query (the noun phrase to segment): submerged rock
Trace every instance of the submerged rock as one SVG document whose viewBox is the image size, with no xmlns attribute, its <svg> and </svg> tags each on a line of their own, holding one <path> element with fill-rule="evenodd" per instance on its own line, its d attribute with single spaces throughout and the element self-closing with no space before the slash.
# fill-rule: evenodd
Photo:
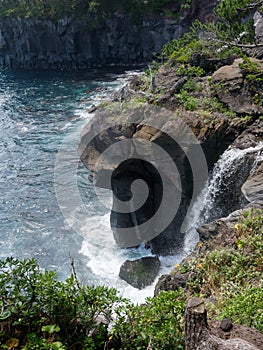
<svg viewBox="0 0 263 350">
<path fill-rule="evenodd" d="M 161 265 L 158 257 L 154 257 L 150 256 L 151 257 L 144 257 L 136 260 L 130 261 L 132 260 L 126 260 L 121 266 L 119 274 L 120 278 L 124 280 L 135 288 L 142 289 L 147 286 L 153 283 L 159 271 Z"/>
</svg>

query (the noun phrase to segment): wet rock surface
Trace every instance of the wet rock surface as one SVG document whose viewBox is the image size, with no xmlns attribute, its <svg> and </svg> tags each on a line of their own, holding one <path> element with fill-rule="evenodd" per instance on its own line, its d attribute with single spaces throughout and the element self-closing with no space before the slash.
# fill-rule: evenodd
<svg viewBox="0 0 263 350">
<path fill-rule="evenodd" d="M 249 202 L 263 204 L 263 161 L 261 161 L 260 165 L 256 168 L 255 172 L 249 177 L 243 185 L 242 187 L 242 191 L 244 195 Z"/>
<path fill-rule="evenodd" d="M 188 159 L 190 153 L 194 154 L 200 146 L 205 156 L 206 166 L 210 169 L 224 150 L 245 130 L 252 129 L 254 133 L 247 133 L 254 143 L 259 142 L 258 131 L 259 125 L 254 127 L 253 120 L 234 120 L 222 114 L 217 114 L 209 124 L 200 116 L 193 112 L 185 111 L 175 114 L 170 110 L 142 103 L 139 107 L 133 107 L 132 102 L 124 110 L 121 103 L 114 102 L 107 107 L 97 109 L 95 116 L 82 132 L 78 150 L 79 156 L 88 169 L 94 173 L 93 182 L 95 186 L 112 189 L 115 197 L 123 202 L 127 202 L 126 213 L 120 213 L 118 201 L 114 200 L 113 209 L 111 215 L 111 224 L 116 242 L 121 246 L 138 246 L 142 241 L 147 242 L 147 246 L 152 249 L 153 253 L 165 255 L 172 254 L 182 247 L 184 235 L 180 229 L 187 212 L 193 193 L 194 178 Z M 174 196 L 170 198 L 170 203 L 175 203 L 175 198 L 181 196 L 179 208 L 167 227 L 156 234 L 160 221 L 156 220 L 152 222 L 151 227 L 147 226 L 145 230 L 141 227 L 132 234 L 139 239 L 129 245 L 120 233 L 119 228 L 135 227 L 149 221 L 158 210 L 162 196 L 163 179 L 166 187 L 178 192 L 178 196 L 174 191 Z M 132 198 L 131 185 L 136 178 L 143 181 L 148 185 L 149 193 L 144 206 L 134 213 L 132 209 L 130 199 Z M 157 155 L 153 145 L 157 145 L 167 152 L 178 170 L 178 174 L 171 168 L 168 160 Z M 101 157 L 110 147 L 117 147 L 106 157 Z M 254 157 L 247 157 L 247 164 L 253 163 Z M 247 143 L 247 138 L 239 139 L 239 144 Z M 200 191 L 205 180 L 200 178 L 199 185 Z M 135 143 L 138 139 L 145 144 L 139 146 Z M 137 160 L 138 154 L 143 154 L 144 158 Z M 162 180 L 158 174 L 159 171 L 165 175 Z M 199 155 L 195 160 L 200 162 Z M 190 130 L 193 136 L 188 136 Z M 127 159 L 121 163 L 120 159 Z M 169 203 L 166 207 L 172 208 Z M 199 168 L 201 163 L 195 166 Z M 156 170 L 154 164 L 158 166 Z"/>
<path fill-rule="evenodd" d="M 135 288 L 142 289 L 149 285 L 153 283 L 159 271 L 161 264 L 158 257 L 145 257 L 135 260 L 126 260 L 121 266 L 119 274 L 120 278 L 124 280 Z"/>
</svg>

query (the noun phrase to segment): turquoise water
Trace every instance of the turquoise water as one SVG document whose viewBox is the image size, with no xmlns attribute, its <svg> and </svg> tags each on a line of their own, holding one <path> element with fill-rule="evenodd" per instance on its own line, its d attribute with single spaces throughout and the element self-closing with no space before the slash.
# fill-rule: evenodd
<svg viewBox="0 0 263 350">
<path fill-rule="evenodd" d="M 113 239 L 109 222 L 111 193 L 103 194 L 103 201 L 99 201 L 92 185 L 88 180 L 88 170 L 83 167 L 75 151 L 81 130 L 92 116 L 86 110 L 93 104 L 103 99 L 107 99 L 112 92 L 125 84 L 128 74 L 122 75 L 112 72 L 99 71 L 74 73 L 56 72 L 14 72 L 2 71 L 0 75 L 0 116 L 1 120 L 0 141 L 0 259 L 13 256 L 21 259 L 35 257 L 42 268 L 56 270 L 62 280 L 70 275 L 70 257 L 73 257 L 78 276 L 85 283 L 105 284 L 119 288 L 124 295 L 140 301 L 153 292 L 153 285 L 140 292 L 119 279 L 118 274 L 121 263 L 126 260 L 152 254 L 141 247 L 137 249 L 119 249 Z M 64 144 L 73 150 L 73 157 L 70 156 L 65 164 L 65 174 L 70 167 L 76 168 L 78 190 L 85 206 L 85 214 L 74 208 L 69 214 L 63 215 L 63 205 L 67 206 L 71 199 L 68 191 L 75 179 L 69 177 L 67 186 L 58 192 L 59 178 L 55 180 L 55 166 Z M 165 268 L 171 268 L 180 257 L 165 260 Z M 76 231 L 72 223 L 77 217 L 79 223 Z M 66 141 L 68 137 L 72 138 L 71 145 L 67 145 Z"/>
<path fill-rule="evenodd" d="M 83 238 L 65 226 L 64 220 L 56 200 L 54 188 L 54 163 L 58 149 L 65 136 L 69 134 L 73 128 L 81 130 L 87 119 L 85 112 L 97 99 L 105 97 L 121 83 L 113 73 L 99 72 L 85 73 L 19 72 L 0 72 L 0 116 L 1 120 L 0 139 L 0 191 L 1 195 L 0 206 L 0 256 L 4 258 L 11 255 L 19 258 L 36 257 L 43 267 L 50 268 L 56 268 L 60 276 L 65 277 L 69 270 L 69 254 L 75 257 L 75 262 L 83 278 L 87 274 L 86 257 L 79 253 L 82 244 Z M 88 181 L 84 181 L 86 172 L 79 164 L 83 179 L 82 186 L 86 186 L 85 191 L 90 193 L 93 189 Z M 99 92 L 103 88 L 107 86 L 108 90 Z"/>
</svg>

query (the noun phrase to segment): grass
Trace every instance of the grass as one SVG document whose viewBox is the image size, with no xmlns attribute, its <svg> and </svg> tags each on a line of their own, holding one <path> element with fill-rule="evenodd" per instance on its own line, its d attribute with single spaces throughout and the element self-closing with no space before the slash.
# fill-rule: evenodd
<svg viewBox="0 0 263 350">
<path fill-rule="evenodd" d="M 34 260 L 26 260 L 20 261 L 10 258 L 0 262 L 0 349 L 46 350 L 53 349 L 101 349 L 112 344 L 112 349 L 147 349 L 152 348 L 156 350 L 166 349 L 177 350 L 184 349 L 184 310 L 186 300 L 193 295 L 205 298 L 213 298 L 214 304 L 207 305 L 210 318 L 222 319 L 229 316 L 233 322 L 254 327 L 263 333 L 263 285 L 262 281 L 263 263 L 263 209 L 246 210 L 239 222 L 228 233 L 224 238 L 224 248 L 220 244 L 212 251 L 207 250 L 175 267 L 175 273 L 188 273 L 190 277 L 185 288 L 173 291 L 161 292 L 154 298 L 147 298 L 146 303 L 142 305 L 135 305 L 128 300 L 118 297 L 116 290 L 104 287 L 82 286 L 74 274 L 64 282 L 58 281 L 54 271 L 42 271 Z M 95 322 L 96 315 L 103 313 L 110 317 L 114 310 L 115 320 L 110 329 Z M 199 243 L 199 248 L 204 248 L 207 243 Z"/>
</svg>

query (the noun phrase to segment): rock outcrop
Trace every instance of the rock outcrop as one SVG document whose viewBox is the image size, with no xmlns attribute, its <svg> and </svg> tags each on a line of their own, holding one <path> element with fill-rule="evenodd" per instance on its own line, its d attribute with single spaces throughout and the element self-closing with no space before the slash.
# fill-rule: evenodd
<svg viewBox="0 0 263 350">
<path fill-rule="evenodd" d="M 191 201 L 200 192 L 207 175 L 207 164 L 209 169 L 229 144 L 237 137 L 239 132 L 246 128 L 246 120 L 243 124 L 238 121 L 240 127 L 235 127 L 235 122 L 223 115 L 208 125 L 193 112 L 181 112 L 178 116 L 167 109 L 156 107 L 148 104 L 135 108 L 132 103 L 123 109 L 122 104 L 114 103 L 103 109 L 98 109 L 93 119 L 83 130 L 78 149 L 79 155 L 85 166 L 94 173 L 94 182 L 96 186 L 112 189 L 114 194 L 113 210 L 111 216 L 111 224 L 116 242 L 121 246 L 135 246 L 145 241 L 155 254 L 172 254 L 182 247 L 184 234 L 181 227 L 186 216 Z M 131 185 L 136 178 L 142 180 L 147 184 L 149 192 L 144 205 L 138 210 L 132 210 L 132 192 Z M 129 243 L 119 229 L 133 227 L 132 236 L 138 238 Z M 164 201 L 168 201 L 162 214 L 151 221 Z M 174 216 L 162 226 L 165 217 L 169 216 L 174 209 Z M 167 197 L 162 201 L 162 189 L 167 188 Z M 169 155 L 168 158 L 154 148 L 158 147 Z M 120 202 L 128 204 L 121 214 Z M 146 222 L 150 223 L 142 228 Z"/>
<path fill-rule="evenodd" d="M 185 288 L 189 277 L 188 273 L 180 274 L 182 273 L 178 273 L 174 274 L 169 274 L 163 275 L 159 278 L 158 282 L 155 287 L 154 295 L 157 296 L 160 290 L 161 291 L 169 291 L 173 290 L 174 291 L 179 289 L 180 288 Z"/>
<path fill-rule="evenodd" d="M 250 202 L 263 204 L 263 162 L 261 162 L 254 173 L 249 177 L 243 185 L 242 187 L 242 191 L 246 199 Z"/>
<path fill-rule="evenodd" d="M 83 131 L 78 150 L 81 160 L 96 175 L 94 185 L 113 189 L 114 201 L 111 217 L 111 224 L 116 242 L 121 246 L 135 246 L 145 241 L 155 254 L 172 254 L 182 247 L 184 234 L 182 226 L 191 204 L 204 184 L 205 176 L 199 176 L 205 168 L 209 170 L 231 143 L 238 148 L 254 147 L 262 138 L 262 120 L 257 116 L 263 107 L 253 99 L 251 91 L 255 91 L 256 86 L 250 81 L 251 90 L 245 88 L 246 75 L 239 65 L 242 61 L 237 61 L 223 66 L 213 73 L 212 84 L 208 83 L 207 77 L 191 78 L 197 88 L 189 92 L 189 96 L 199 101 L 196 111 L 189 111 L 182 107 L 177 97 L 187 80 L 178 75 L 176 66 L 171 62 L 161 67 L 155 77 L 155 92 L 142 91 L 140 78 L 134 78 L 131 84 L 114 97 L 114 103 L 110 103 L 104 108 L 99 108 L 92 120 Z M 208 112 L 204 110 L 209 102 L 213 103 L 215 96 L 219 99 L 231 92 L 228 87 L 237 85 L 236 76 L 243 81 L 244 88 L 235 90 L 238 97 L 230 96 L 229 101 L 236 100 L 236 118 L 222 112 Z M 145 204 L 138 210 L 133 210 L 131 183 L 137 179 L 144 181 L 147 185 L 149 192 L 145 199 Z M 237 173 L 240 196 L 242 183 L 248 178 L 256 154 L 247 153 L 245 161 L 245 171 L 241 178 Z M 153 219 L 162 201 L 163 183 L 172 195 L 166 199 L 171 203 L 157 220 Z M 177 207 L 176 206 L 180 196 L 180 203 L 173 218 L 160 230 L 164 215 Z M 120 232 L 122 228 L 130 228 L 137 227 L 132 234 L 135 239 L 129 243 Z M 158 146 L 167 153 L 179 172 L 172 169 L 165 156 L 156 153 L 154 146 Z M 244 117 L 244 110 L 241 101 L 244 96 L 248 116 Z M 140 103 L 140 98 L 147 96 L 148 104 Z M 126 208 L 121 213 L 120 202 L 126 202 Z M 256 61 L 256 70 L 261 69 L 262 61 Z M 109 153 L 105 151 L 113 146 L 120 148 Z M 258 88 L 256 98 L 261 98 L 263 92 Z M 238 205 L 247 203 L 245 196 Z M 144 146 L 136 144 L 139 139 L 143 142 Z M 224 210 L 224 215 L 228 215 L 230 211 Z M 107 153 L 108 159 L 101 157 Z M 199 169 L 193 174 L 193 168 Z M 111 181 L 103 181 L 110 177 Z M 151 225 L 143 225 L 151 221 Z M 164 173 L 164 179 L 159 173 Z M 197 178 L 198 186 L 194 183 Z M 98 160 L 100 165 L 95 166 Z M 192 160 L 188 157 L 192 154 Z M 155 106 L 156 103 L 162 107 Z"/>
<path fill-rule="evenodd" d="M 162 18 L 150 18 L 141 25 L 133 25 L 130 19 L 119 16 L 108 20 L 94 28 L 87 23 L 77 19 L 65 18 L 55 23 L 48 20 L 9 18 L 0 20 L 0 67 L 4 68 L 43 69 L 76 69 L 112 65 L 128 65 L 144 63 L 150 61 L 153 57 L 153 53 L 158 53 L 165 42 L 177 37 L 178 23 L 174 20 Z"/>
<path fill-rule="evenodd" d="M 142 19 L 136 18 L 136 22 L 132 16 L 116 13 L 114 17 L 103 20 L 97 20 L 93 18 L 83 20 L 75 18 L 65 18 L 55 21 L 32 18 L 23 19 L 19 18 L 0 18 L 0 68 L 23 69 L 76 69 L 112 65 L 135 65 L 150 62 L 156 54 L 161 54 L 162 46 L 169 41 L 179 37 L 189 29 L 193 21 L 197 19 L 204 21 L 211 20 L 210 16 L 217 2 L 216 0 L 210 1 L 205 0 L 199 1 L 191 1 L 191 6 L 186 9 L 177 4 L 178 18 L 168 17 L 162 14 L 153 16 L 147 15 Z"/>
<path fill-rule="evenodd" d="M 145 257 L 135 260 L 127 260 L 121 265 L 119 274 L 120 278 L 124 280 L 135 288 L 142 289 L 149 285 L 153 283 L 159 271 L 161 265 L 160 261 L 158 257 L 154 257 L 150 256 L 151 257 Z"/>
<path fill-rule="evenodd" d="M 187 301 L 185 316 L 185 344 L 186 350 L 260 350 L 260 348 L 255 345 L 246 338 L 245 337 L 245 332 L 243 333 L 243 339 L 239 337 L 225 340 L 214 334 L 210 330 L 208 326 L 207 319 L 207 315 L 204 300 L 197 298 L 192 298 Z M 227 328 L 223 326 L 224 329 L 231 330 L 231 325 L 228 321 Z M 256 332 L 260 337 L 260 332 Z M 239 335 L 242 335 L 241 331 Z M 262 334 L 261 336 L 261 342 L 262 340 Z"/>
<path fill-rule="evenodd" d="M 187 157 L 196 155 L 199 149 L 201 154 L 197 170 L 202 160 L 202 151 L 198 142 L 182 119 L 174 117 L 170 111 L 149 105 L 141 105 L 141 107 L 121 110 L 117 103 L 114 110 L 106 109 L 98 110 L 91 122 L 84 128 L 79 145 L 79 154 L 82 161 L 94 174 L 94 185 L 102 187 L 112 189 L 114 194 L 114 200 L 111 218 L 111 224 L 116 242 L 121 246 L 136 246 L 143 242 L 148 242 L 154 253 L 171 253 L 183 243 L 180 227 L 186 214 L 190 199 L 193 193 L 193 182 L 188 180 L 189 164 Z M 144 205 L 138 206 L 138 210 L 134 210 L 135 202 L 130 202 L 132 195 L 131 183 L 138 179 L 147 183 L 148 191 Z M 206 163 L 203 155 L 203 168 L 198 176 L 200 181 L 197 187 L 204 182 L 207 174 L 205 171 Z M 130 240 L 122 233 L 121 228 L 133 228 L 127 233 L 135 239 Z M 122 206 L 127 202 L 127 209 L 120 208 L 119 200 Z M 163 188 L 167 193 L 163 196 Z M 175 169 L 175 162 L 178 170 Z"/>
<path fill-rule="evenodd" d="M 192 253 L 187 256 L 180 264 L 180 266 L 191 264 L 193 260 L 205 255 L 207 253 L 219 249 L 229 249 L 236 250 L 237 248 L 238 235 L 234 225 L 239 224 L 244 212 L 247 212 L 251 209 L 260 211 L 263 208 L 261 204 L 251 203 L 244 208 L 233 212 L 227 217 L 218 219 L 208 224 L 204 224 L 197 228 L 199 235 L 199 242 Z M 169 274 L 161 275 L 155 287 L 154 295 L 157 296 L 160 291 L 169 291 L 187 287 L 187 283 L 190 277 L 189 272 L 182 273 L 176 268 Z"/>
<path fill-rule="evenodd" d="M 263 94 L 263 90 L 261 80 L 257 82 L 256 78 L 258 74 L 262 75 L 263 67 L 263 62 L 259 60 L 251 58 L 247 64 L 245 63 L 243 59 L 236 59 L 232 65 L 227 65 L 220 68 L 212 74 L 212 81 L 216 83 L 215 87 L 218 99 L 225 104 L 233 111 L 240 114 L 255 115 L 259 115 L 263 113 L 263 106 L 257 102 L 257 97 L 260 99 Z M 254 77 L 250 77 L 251 71 L 250 65 L 256 70 L 258 70 L 257 75 L 254 71 Z"/>
</svg>

